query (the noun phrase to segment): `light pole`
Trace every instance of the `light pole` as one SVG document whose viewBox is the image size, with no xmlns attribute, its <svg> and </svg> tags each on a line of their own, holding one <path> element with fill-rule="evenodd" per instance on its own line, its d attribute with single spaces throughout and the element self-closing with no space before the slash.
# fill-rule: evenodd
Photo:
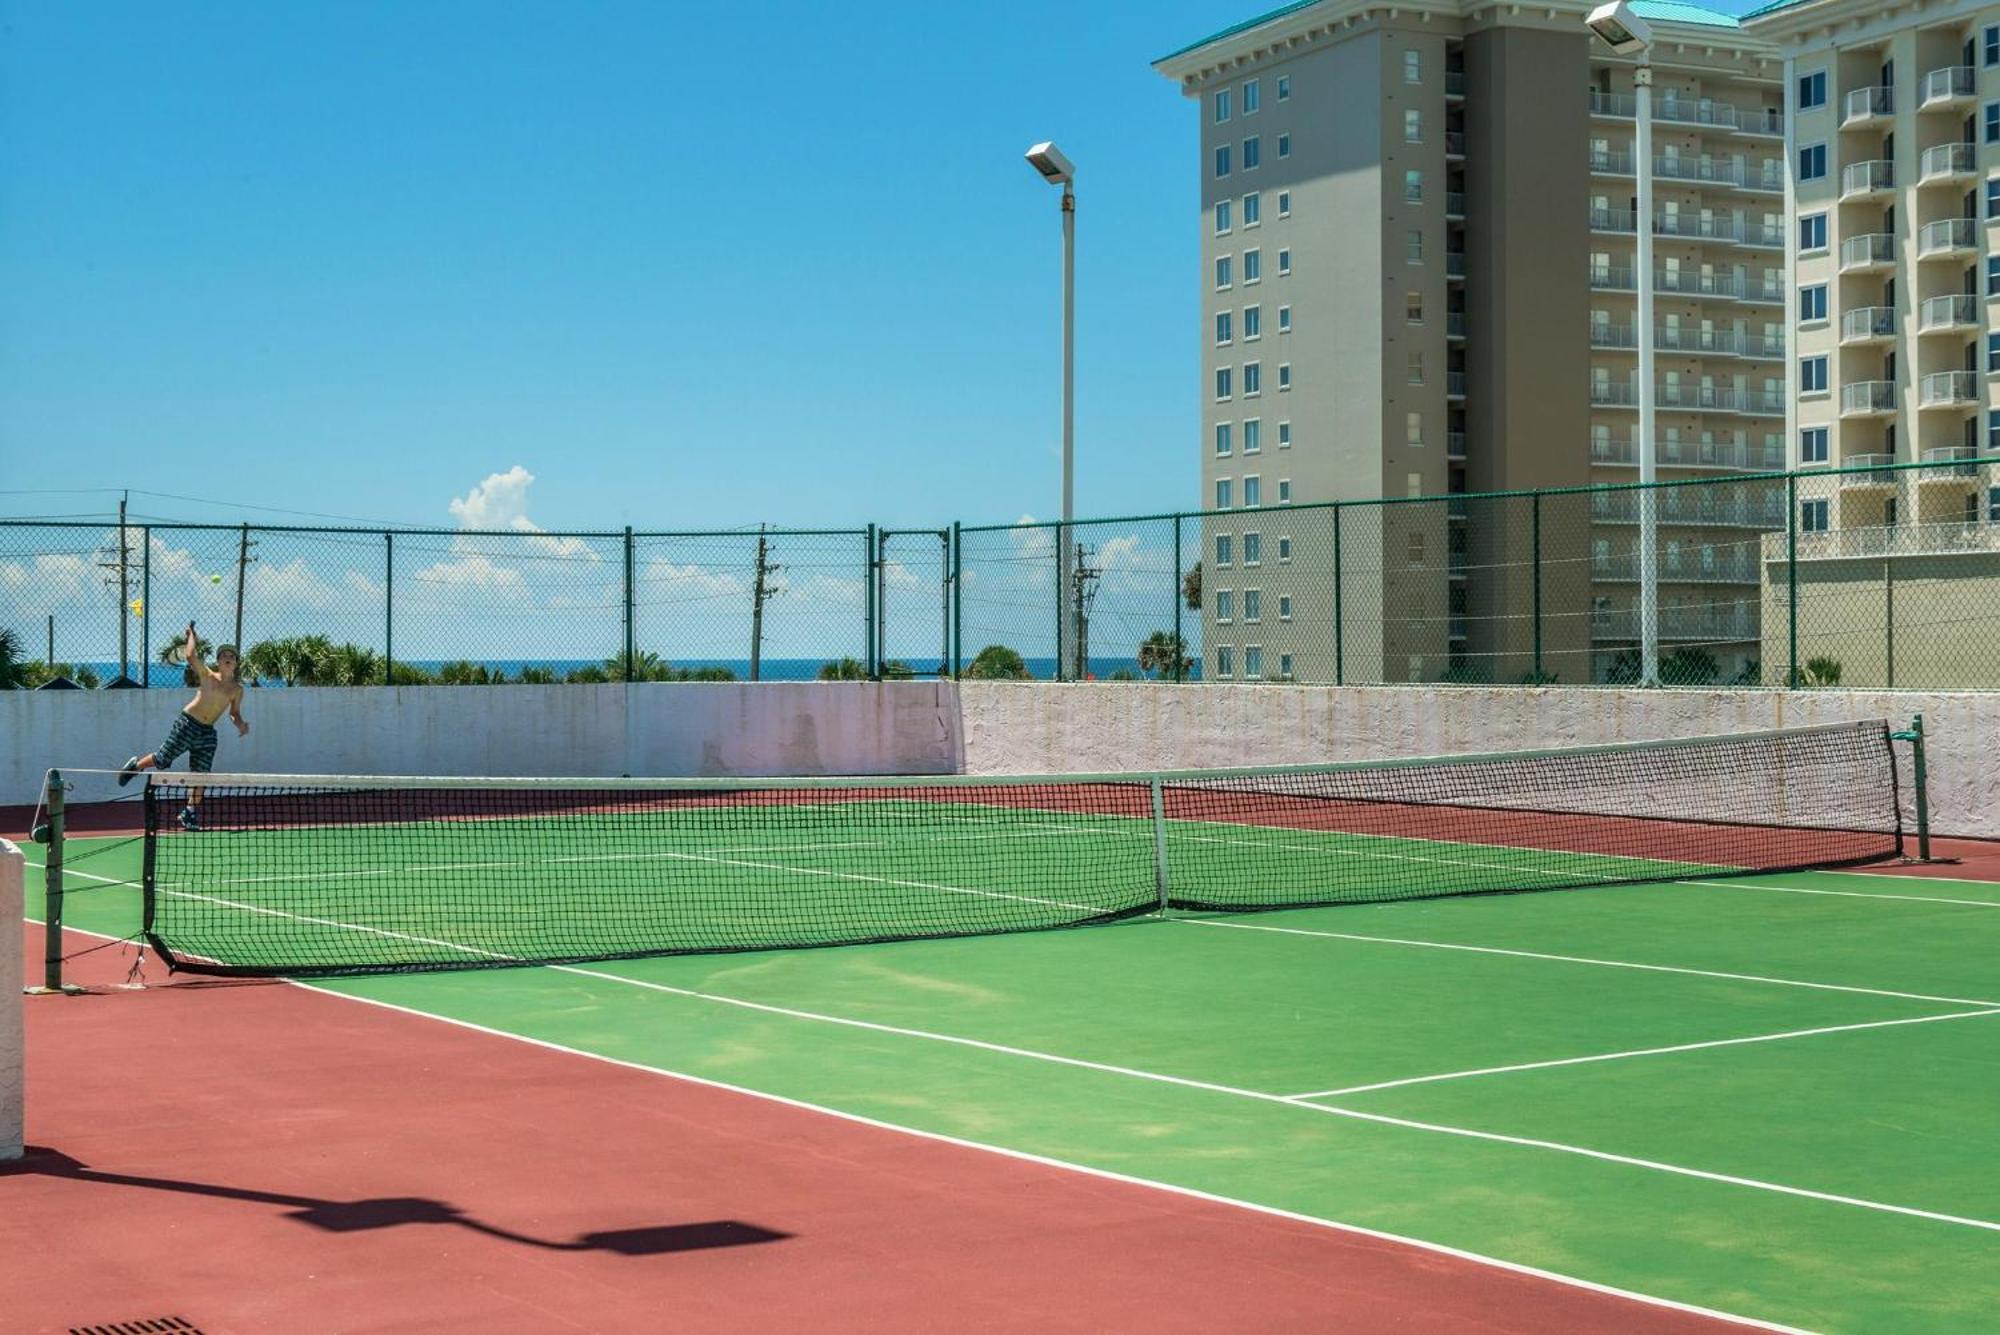
<svg viewBox="0 0 2000 1335">
<path fill-rule="evenodd" d="M 1024 156 L 1048 183 L 1062 186 L 1061 209 L 1063 237 L 1062 501 L 1058 540 L 1058 599 L 1059 609 L 1058 678 L 1083 679 L 1086 665 L 1073 661 L 1080 638 L 1077 622 L 1076 592 L 1072 588 L 1075 557 L 1072 531 L 1074 476 L 1074 227 L 1075 221 L 1074 166 L 1051 141 L 1033 145 Z"/>
<path fill-rule="evenodd" d="M 1633 12 L 1627 0 L 1613 0 L 1592 10 L 1585 23 L 1616 54 L 1634 57 L 1636 142 L 1635 146 L 1636 204 L 1638 461 L 1640 482 L 1639 549 L 1641 685 L 1658 685 L 1657 468 L 1654 422 L 1654 375 L 1652 185 L 1650 27 Z"/>
</svg>

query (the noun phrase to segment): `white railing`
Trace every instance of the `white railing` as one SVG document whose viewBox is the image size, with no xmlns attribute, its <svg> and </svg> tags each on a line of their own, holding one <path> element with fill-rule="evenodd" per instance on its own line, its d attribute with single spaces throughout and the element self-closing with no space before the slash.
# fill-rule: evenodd
<svg viewBox="0 0 2000 1335">
<path fill-rule="evenodd" d="M 1891 337 L 1895 334 L 1895 310 L 1888 307 L 1868 306 L 1847 311 L 1842 314 L 1841 335 L 1843 341 L 1869 340 Z"/>
<path fill-rule="evenodd" d="M 1925 374 L 1920 381 L 1920 407 L 1963 405 L 1975 402 L 1978 397 L 1978 377 L 1976 372 L 1960 370 Z"/>
<path fill-rule="evenodd" d="M 1977 249 L 1979 244 L 1979 221 L 1971 216 L 1938 220 L 1923 226 L 1919 234 L 1919 253 L 1921 257 L 1952 254 L 1961 251 Z"/>
<path fill-rule="evenodd" d="M 1895 386 L 1893 382 L 1876 380 L 1852 382 L 1841 387 L 1841 410 L 1843 414 L 1860 414 L 1893 412 L 1895 408 Z"/>
<path fill-rule="evenodd" d="M 1949 180 L 1959 176 L 1977 174 L 1977 148 L 1973 143 L 1956 142 L 1933 146 L 1923 151 L 1921 159 L 1921 181 Z"/>
<path fill-rule="evenodd" d="M 1954 294 L 1929 298 L 1922 303 L 1920 317 L 1920 331 L 1942 330 L 1962 326 L 1980 324 L 1979 298 L 1970 294 Z"/>
<path fill-rule="evenodd" d="M 1893 264 L 1895 260 L 1895 236 L 1884 233 L 1870 233 L 1848 237 L 1842 240 L 1840 250 L 1841 269 L 1859 268 L 1877 265 Z"/>
<path fill-rule="evenodd" d="M 1860 527 L 1800 532 L 1795 536 L 1799 560 L 1850 559 L 1872 557 L 2000 554 L 2000 523 L 1956 522 Z M 1789 540 L 1784 532 L 1765 536 L 1762 551 L 1767 564 L 1783 565 L 1788 560 Z"/>
<path fill-rule="evenodd" d="M 1878 86 L 1853 90 L 1847 94 L 1844 100 L 1843 125 L 1880 116 L 1893 115 L 1894 100 L 1892 87 Z"/>
<path fill-rule="evenodd" d="M 1846 196 L 1893 190 L 1895 185 L 1894 166 L 1892 162 L 1884 160 L 1870 160 L 1847 165 L 1842 172 L 1842 195 Z"/>
<path fill-rule="evenodd" d="M 1944 104 L 1972 98 L 1976 95 L 1976 74 L 1972 66 L 1951 66 L 1929 71 L 1925 78 L 1923 100 L 1922 104 L 1927 107 L 1936 104 Z"/>
</svg>

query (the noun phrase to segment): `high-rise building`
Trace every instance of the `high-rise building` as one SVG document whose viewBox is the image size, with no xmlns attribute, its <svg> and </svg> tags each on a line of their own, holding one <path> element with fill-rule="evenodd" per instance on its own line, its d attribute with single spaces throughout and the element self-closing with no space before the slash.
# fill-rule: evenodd
<svg viewBox="0 0 2000 1335">
<path fill-rule="evenodd" d="M 1991 685 L 1992 608 L 2000 598 L 2000 469 L 1967 461 L 2000 453 L 2000 345 L 2000 251 L 1992 232 L 2000 222 L 2000 4 L 1949 3 L 1902 8 L 1849 0 L 1794 0 L 1749 15 L 1747 27 L 1783 55 L 1793 195 L 1786 253 L 1797 333 L 1797 393 L 1790 433 L 1796 466 L 1829 473 L 1797 484 L 1796 577 L 1772 543 L 1773 607 L 1783 608 L 1797 589 L 1800 658 L 1840 663 L 1847 683 Z M 1767 659 L 1789 653 L 1790 619 L 1766 615 Z"/>
<path fill-rule="evenodd" d="M 1155 62 L 1199 107 L 1202 506 L 1222 512 L 1203 521 L 1205 677 L 1518 681 L 1532 663 L 1559 664 L 1562 681 L 1605 676 L 1637 643 L 1636 507 L 1612 495 L 1572 523 L 1529 526 L 1524 507 L 1484 503 L 1368 506 L 1345 511 L 1338 546 L 1310 514 L 1257 514 L 1271 505 L 1502 492 L 1637 480 L 1634 67 L 1589 37 L 1580 0 L 1517 7 L 1453 0 L 1382 6 L 1351 0 L 1307 0 L 1212 35 Z M 1640 2 L 1652 25 L 1657 453 L 1662 479 L 1744 474 L 1783 467 L 1786 402 L 1784 124 L 1779 62 L 1768 42 L 1693 4 Z M 1661 512 L 1661 649 L 1701 645 L 1727 675 L 1758 655 L 1759 542 L 1785 515 L 1739 504 Z M 1342 569 L 1340 611 L 1327 593 L 1336 550 Z M 1560 617 L 1525 616 L 1533 596 L 1564 609 Z M 1325 643 L 1337 616 L 1343 660 L 1335 669 Z"/>
</svg>

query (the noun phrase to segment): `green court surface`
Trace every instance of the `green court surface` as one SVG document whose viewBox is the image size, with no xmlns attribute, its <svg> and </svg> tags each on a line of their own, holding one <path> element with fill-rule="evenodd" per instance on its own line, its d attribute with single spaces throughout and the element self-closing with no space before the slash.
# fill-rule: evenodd
<svg viewBox="0 0 2000 1335">
<path fill-rule="evenodd" d="M 825 949 L 680 956 L 598 964 L 336 979 L 312 984 L 345 995 L 920 1131 L 1421 1240 L 1645 1294 L 1804 1329 L 1914 1332 L 1983 1329 L 2000 1300 L 2000 884 L 1815 872 L 1222 916 L 1139 917 L 1095 928 Z M 123 936 L 136 926 L 138 842 L 70 838 L 67 921 L 85 930 Z M 866 881 L 896 880 L 883 850 L 821 844 L 758 854 L 758 861 Z M 1436 851 L 1380 846 L 1381 865 L 1417 869 Z M 1222 845 L 1212 874 L 1235 875 Z"/>
</svg>

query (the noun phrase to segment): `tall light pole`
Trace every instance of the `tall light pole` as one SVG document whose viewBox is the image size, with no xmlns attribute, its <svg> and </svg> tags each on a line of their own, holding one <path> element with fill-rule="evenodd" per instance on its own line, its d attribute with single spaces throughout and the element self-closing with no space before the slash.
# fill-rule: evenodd
<svg viewBox="0 0 2000 1335">
<path fill-rule="evenodd" d="M 1074 661 L 1080 641 L 1073 576 L 1075 557 L 1072 528 L 1074 489 L 1074 227 L 1075 221 L 1074 166 L 1051 141 L 1033 145 L 1024 156 L 1048 183 L 1062 186 L 1061 209 L 1063 237 L 1062 501 L 1058 540 L 1058 590 L 1059 612 L 1058 675 L 1081 681 L 1088 665 Z"/>
<path fill-rule="evenodd" d="M 1613 0 L 1590 11 L 1586 24 L 1615 54 L 1634 57 L 1636 141 L 1635 145 L 1636 205 L 1638 458 L 1640 490 L 1639 580 L 1640 599 L 1641 685 L 1652 686 L 1659 684 L 1657 533 L 1657 466 L 1654 421 L 1654 376 L 1652 184 L 1650 27 L 1633 12 L 1627 0 Z"/>
</svg>

